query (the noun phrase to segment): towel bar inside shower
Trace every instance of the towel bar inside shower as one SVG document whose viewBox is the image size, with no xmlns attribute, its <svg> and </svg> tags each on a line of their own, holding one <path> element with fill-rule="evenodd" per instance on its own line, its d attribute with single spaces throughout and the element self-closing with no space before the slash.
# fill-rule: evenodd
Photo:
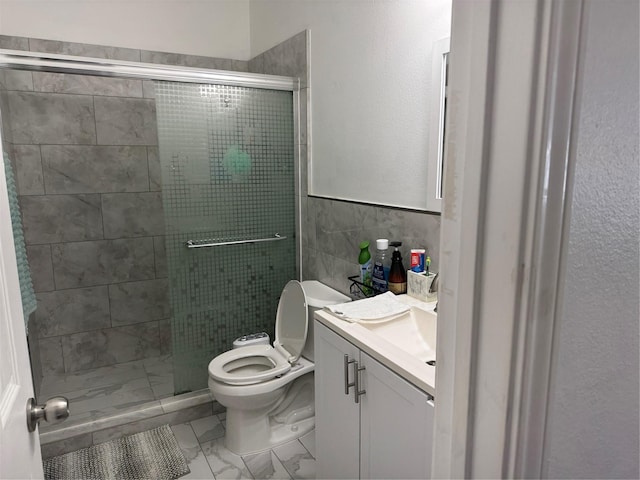
<svg viewBox="0 0 640 480">
<path fill-rule="evenodd" d="M 195 248 L 200 248 L 221 246 L 256 243 L 278 241 L 287 239 L 288 238 L 277 233 L 270 237 L 251 239 L 232 241 L 228 241 L 216 242 L 209 239 L 199 240 L 189 240 L 185 242 L 185 246 L 190 249 Z"/>
</svg>

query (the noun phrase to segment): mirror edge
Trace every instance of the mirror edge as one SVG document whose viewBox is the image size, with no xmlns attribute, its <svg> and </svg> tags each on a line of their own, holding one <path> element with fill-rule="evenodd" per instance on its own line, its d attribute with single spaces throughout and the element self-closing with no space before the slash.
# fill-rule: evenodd
<svg viewBox="0 0 640 480">
<path fill-rule="evenodd" d="M 430 116 L 430 132 L 428 145 L 427 174 L 427 211 L 441 212 L 441 191 L 444 155 L 443 147 L 445 120 L 446 77 L 447 71 L 446 67 L 447 59 L 450 49 L 450 37 L 446 37 L 433 43 L 432 52 L 432 86 L 439 85 L 439 91 L 437 95 L 431 95 Z"/>
</svg>

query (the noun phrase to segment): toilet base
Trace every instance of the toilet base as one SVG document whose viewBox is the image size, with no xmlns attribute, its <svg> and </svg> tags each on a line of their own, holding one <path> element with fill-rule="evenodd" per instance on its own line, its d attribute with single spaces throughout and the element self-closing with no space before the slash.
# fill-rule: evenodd
<svg viewBox="0 0 640 480">
<path fill-rule="evenodd" d="M 253 424 L 254 428 L 243 422 L 244 429 L 240 430 L 227 430 L 224 442 L 227 449 L 238 455 L 245 455 L 264 451 L 296 439 L 308 433 L 314 429 L 315 425 L 315 416 L 301 420 L 291 425 L 283 424 L 273 427 L 268 425 L 269 422 L 257 422 Z M 230 419 L 233 424 L 234 412 L 228 412 L 226 420 L 228 429 Z M 240 435 L 234 434 L 233 432 L 240 433 Z M 246 417 L 242 421 L 246 421 Z"/>
<path fill-rule="evenodd" d="M 313 382 L 312 372 L 296 380 L 279 402 L 275 405 L 264 409 L 252 410 L 246 410 L 227 407 L 225 446 L 231 451 L 239 455 L 243 455 L 263 451 L 299 438 L 315 428 L 315 416 Z"/>
</svg>

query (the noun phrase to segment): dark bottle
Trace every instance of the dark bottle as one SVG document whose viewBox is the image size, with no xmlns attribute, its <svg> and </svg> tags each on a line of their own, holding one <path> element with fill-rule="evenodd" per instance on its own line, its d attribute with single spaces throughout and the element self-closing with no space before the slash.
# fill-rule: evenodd
<svg viewBox="0 0 640 480">
<path fill-rule="evenodd" d="M 388 287 L 389 291 L 395 294 L 404 294 L 407 290 L 407 274 L 403 264 L 401 254 L 398 248 L 403 244 L 400 242 L 392 242 L 389 244 L 395 248 L 392 257 L 391 267 L 389 272 Z"/>
</svg>

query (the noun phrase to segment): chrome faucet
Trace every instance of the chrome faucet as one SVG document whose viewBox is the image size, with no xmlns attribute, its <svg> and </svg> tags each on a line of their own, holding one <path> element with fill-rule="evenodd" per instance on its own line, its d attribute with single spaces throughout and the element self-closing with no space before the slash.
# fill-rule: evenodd
<svg viewBox="0 0 640 480">
<path fill-rule="evenodd" d="M 438 291 L 439 272 L 437 273 L 436 273 L 432 281 L 429 289 L 429 293 L 434 293 Z"/>
<path fill-rule="evenodd" d="M 429 288 L 429 293 L 433 293 L 438 292 L 439 284 L 439 273 L 440 272 L 436 273 L 433 279 Z M 437 314 L 438 303 L 437 301 L 434 310 Z"/>
</svg>

